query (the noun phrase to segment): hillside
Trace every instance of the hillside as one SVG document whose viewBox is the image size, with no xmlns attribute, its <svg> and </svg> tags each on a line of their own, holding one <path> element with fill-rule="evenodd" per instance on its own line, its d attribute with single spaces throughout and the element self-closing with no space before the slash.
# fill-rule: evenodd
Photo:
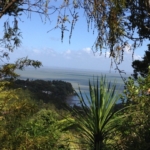
<svg viewBox="0 0 150 150">
<path fill-rule="evenodd" d="M 25 90 L 28 90 L 32 92 L 36 98 L 36 99 L 44 101 L 45 103 L 52 102 L 56 103 L 61 102 L 63 103 L 67 97 L 68 96 L 73 94 L 74 92 L 74 90 L 71 84 L 71 83 L 63 81 L 57 80 L 50 81 L 38 80 L 32 80 L 26 79 L 28 80 L 22 80 L 18 79 L 14 81 L 14 88 L 21 88 Z"/>
</svg>

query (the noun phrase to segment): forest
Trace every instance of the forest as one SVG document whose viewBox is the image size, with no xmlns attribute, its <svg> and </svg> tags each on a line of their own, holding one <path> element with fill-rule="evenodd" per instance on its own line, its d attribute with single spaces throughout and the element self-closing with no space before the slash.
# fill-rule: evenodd
<svg viewBox="0 0 150 150">
<path fill-rule="evenodd" d="M 1 49 L 0 54 L 1 63 L 0 70 L 0 149 L 3 150 L 90 150 L 149 150 L 150 148 L 150 66 L 150 47 L 148 44 L 148 50 L 141 50 L 146 53 L 141 60 L 133 60 L 132 65 L 134 72 L 126 81 L 122 76 L 123 70 L 120 69 L 120 64 L 124 61 L 124 52 L 126 47 L 130 47 L 134 52 L 138 46 L 143 44 L 143 40 L 150 39 L 150 4 L 149 0 L 62 0 L 62 2 L 57 0 L 53 1 L 45 0 L 0 0 L 0 17 L 1 21 L 4 16 L 14 20 L 10 23 L 7 18 L 4 22 L 2 35 L 0 42 Z M 26 80 L 19 80 L 19 76 L 16 72 L 17 69 L 22 70 L 29 66 L 36 68 L 43 66 L 41 61 L 28 59 L 28 57 L 20 58 L 13 63 L 3 61 L 9 59 L 9 53 L 13 52 L 16 48 L 20 47 L 22 34 L 18 23 L 23 13 L 27 14 L 27 18 L 34 13 L 39 15 L 46 20 L 50 20 L 51 14 L 58 13 L 56 19 L 57 25 L 53 28 L 60 31 L 61 41 L 63 42 L 66 31 L 68 31 L 68 23 L 70 27 L 69 33 L 69 44 L 79 16 L 81 8 L 85 15 L 88 31 L 93 23 L 92 31 L 98 33 L 92 48 L 94 52 L 106 53 L 105 48 L 109 51 L 111 62 L 110 68 L 114 64 L 121 77 L 124 82 L 124 90 L 122 94 L 116 94 L 116 83 L 107 82 L 107 76 L 96 77 L 94 81 L 89 81 L 89 96 L 84 97 L 82 92 L 79 87 L 79 93 L 74 92 L 71 84 L 63 81 Z M 62 104 L 67 96 L 71 94 L 76 94 L 80 101 L 80 107 L 70 107 Z M 117 99 L 122 99 L 120 107 L 116 107 Z M 127 41 L 132 41 L 131 46 Z M 69 13 L 71 18 L 67 17 Z"/>
<path fill-rule="evenodd" d="M 75 149 L 88 150 L 101 148 L 105 150 L 110 149 L 130 149 L 149 149 L 149 136 L 150 138 L 149 129 L 149 92 L 148 92 L 150 80 L 150 70 L 145 78 L 139 77 L 136 82 L 131 76 L 126 82 L 124 92 L 119 95 L 115 93 L 116 87 L 115 83 L 107 82 L 106 76 L 97 77 L 97 79 L 89 82 L 89 91 L 90 95 L 85 98 L 83 96 L 84 93 L 79 89 L 79 94 L 75 93 L 70 83 L 62 81 L 57 81 L 29 80 L 30 79 L 24 80 L 17 79 L 13 81 L 9 78 L 1 80 L 0 113 L 0 137 L 1 149 L 16 149 L 20 150 L 25 149 L 39 149 L 43 150 L 52 149 L 56 150 L 60 149 L 68 150 Z M 76 106 L 72 107 L 65 104 L 65 100 L 66 96 L 72 94 L 76 94 L 80 101 L 80 106 Z M 122 99 L 122 103 L 116 106 L 117 99 Z M 84 100 L 88 100 L 89 106 Z"/>
<path fill-rule="evenodd" d="M 74 90 L 71 84 L 67 82 L 58 80 L 49 81 L 41 80 L 28 80 L 30 79 L 22 80 L 18 79 L 14 81 L 14 83 L 13 88 L 18 89 L 16 88 L 21 88 L 29 91 L 33 93 L 35 96 L 37 100 L 41 100 L 46 103 L 50 102 L 50 101 L 54 103 L 59 103 L 64 102 L 65 104 L 65 99 L 70 95 L 74 95 Z"/>
</svg>

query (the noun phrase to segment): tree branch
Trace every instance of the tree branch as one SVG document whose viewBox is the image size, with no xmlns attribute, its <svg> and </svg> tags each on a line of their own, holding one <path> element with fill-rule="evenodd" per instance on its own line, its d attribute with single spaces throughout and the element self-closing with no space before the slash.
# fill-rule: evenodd
<svg viewBox="0 0 150 150">
<path fill-rule="evenodd" d="M 0 19 L 8 9 L 18 0 L 12 0 L 12 1 L 8 3 L 6 7 L 4 7 L 4 8 L 0 13 Z"/>
</svg>

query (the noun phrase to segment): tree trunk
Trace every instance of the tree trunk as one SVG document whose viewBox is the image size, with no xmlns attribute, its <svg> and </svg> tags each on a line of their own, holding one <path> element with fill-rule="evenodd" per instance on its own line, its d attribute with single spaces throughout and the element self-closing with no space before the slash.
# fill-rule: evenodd
<svg viewBox="0 0 150 150">
<path fill-rule="evenodd" d="M 102 150 L 103 148 L 103 135 L 102 137 L 101 133 L 98 133 L 94 135 L 94 150 Z"/>
</svg>

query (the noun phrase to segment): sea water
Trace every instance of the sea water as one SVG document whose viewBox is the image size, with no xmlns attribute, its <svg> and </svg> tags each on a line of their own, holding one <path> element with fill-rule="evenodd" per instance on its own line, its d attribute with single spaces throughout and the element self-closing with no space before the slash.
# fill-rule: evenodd
<svg viewBox="0 0 150 150">
<path fill-rule="evenodd" d="M 86 96 L 90 97 L 89 96 L 89 81 L 92 83 L 98 79 L 103 75 L 104 77 L 106 74 L 106 78 L 108 82 L 112 82 L 113 84 L 115 81 L 117 86 L 116 91 L 117 93 L 121 93 L 123 91 L 124 87 L 124 83 L 118 72 L 101 71 L 85 70 L 70 69 L 58 68 L 42 68 L 38 69 L 28 68 L 27 69 L 23 71 L 17 70 L 17 73 L 20 74 L 20 79 L 28 79 L 26 78 L 32 79 L 53 80 L 60 80 L 64 81 L 69 82 L 71 83 L 74 89 L 78 94 L 79 92 L 79 88 L 80 88 L 82 93 L 85 100 L 86 102 Z M 75 96 L 71 95 L 73 96 L 68 96 L 66 100 L 67 103 L 72 106 L 73 105 L 79 105 L 79 100 L 77 96 Z M 124 74 L 124 78 L 126 78 L 130 75 L 128 74 Z"/>
</svg>

